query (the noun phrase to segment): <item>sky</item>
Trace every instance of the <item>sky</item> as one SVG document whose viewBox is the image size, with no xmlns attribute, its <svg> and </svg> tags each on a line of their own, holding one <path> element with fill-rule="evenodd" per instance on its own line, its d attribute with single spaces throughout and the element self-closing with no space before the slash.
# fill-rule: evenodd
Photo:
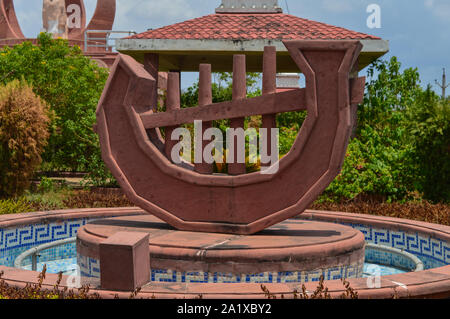
<svg viewBox="0 0 450 319">
<path fill-rule="evenodd" d="M 342 27 L 361 32 L 378 36 L 390 42 L 390 51 L 385 57 L 397 56 L 403 68 L 418 67 L 423 85 L 432 84 L 437 93 L 442 92 L 435 84 L 435 79 L 442 80 L 442 68 L 447 68 L 447 74 L 450 75 L 450 0 L 279 0 L 279 4 L 285 12 L 293 15 Z M 117 14 L 113 30 L 143 32 L 150 28 L 156 28 L 213 13 L 216 7 L 220 5 L 221 0 L 117 0 Z M 15 4 L 17 15 L 24 33 L 28 37 L 35 37 L 42 27 L 42 0 L 15 0 Z M 367 20 L 371 13 L 367 13 L 367 7 L 372 4 L 377 4 L 381 10 L 381 28 L 368 28 Z M 88 22 L 96 6 L 96 0 L 85 0 L 88 18 Z M 196 74 L 188 74 L 183 76 L 182 86 L 186 87 L 196 80 Z"/>
</svg>

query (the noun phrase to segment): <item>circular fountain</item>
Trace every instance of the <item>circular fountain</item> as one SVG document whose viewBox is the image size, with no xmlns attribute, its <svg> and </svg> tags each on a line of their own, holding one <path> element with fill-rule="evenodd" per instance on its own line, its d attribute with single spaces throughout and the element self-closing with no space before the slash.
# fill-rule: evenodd
<svg viewBox="0 0 450 319">
<path fill-rule="evenodd" d="M 62 278 L 69 287 L 73 277 L 79 275 L 103 297 L 128 297 L 130 291 L 141 286 L 141 297 L 172 298 L 263 298 L 267 295 L 260 286 L 263 282 L 272 295 L 290 297 L 304 285 L 307 291 L 314 291 L 319 278 L 323 277 L 332 296 L 339 296 L 345 289 L 339 279 L 348 279 L 361 298 L 390 298 L 394 293 L 400 297 L 450 297 L 450 227 L 392 218 L 333 212 L 304 211 L 339 173 L 354 123 L 356 106 L 362 99 L 364 79 L 350 77 L 362 45 L 357 41 L 287 41 L 286 45 L 292 57 L 306 76 L 306 87 L 276 94 L 275 49 L 265 48 L 263 97 L 245 99 L 245 56 L 236 56 L 234 69 L 235 95 L 232 102 L 212 104 L 209 98 L 211 67 L 202 65 L 200 76 L 200 107 L 190 109 L 179 109 L 179 80 L 173 72 L 169 76 L 167 113 L 156 113 L 150 110 L 144 97 L 156 87 L 154 78 L 138 63 L 128 56 L 118 55 L 97 111 L 98 123 L 96 129 L 100 137 L 103 158 L 130 200 L 141 208 L 100 209 L 47 212 L 0 217 L 0 270 L 8 283 L 17 285 L 38 280 L 36 272 L 12 267 L 18 256 L 17 267 L 30 253 L 36 256 L 42 248 L 51 248 L 48 243 L 76 237 L 77 273 Z M 166 134 L 185 122 L 200 118 L 207 122 L 230 117 L 233 127 L 242 128 L 242 118 L 258 113 L 263 115 L 266 128 L 273 128 L 273 113 L 308 110 L 308 116 L 290 153 L 280 161 L 267 166 L 264 172 L 245 174 L 243 163 L 228 165 L 229 175 L 212 174 L 208 163 L 179 163 L 173 158 L 175 143 L 163 142 L 158 127 L 166 127 Z M 54 285 L 55 275 L 47 277 L 47 285 Z M 39 261 L 32 258 L 31 267 L 37 269 Z M 384 272 L 387 267 L 395 267 L 388 273 Z M 370 267 L 374 272 L 364 273 Z"/>
<path fill-rule="evenodd" d="M 357 278 L 362 276 L 365 256 L 364 251 L 365 241 L 362 233 L 348 226 L 327 223 L 296 220 L 286 221 L 251 236 L 213 233 L 201 233 L 178 231 L 155 217 L 149 216 L 136 216 L 112 218 L 95 221 L 84 226 L 77 233 L 77 250 L 82 273 L 91 277 L 100 277 L 100 273 L 92 271 L 94 267 L 86 267 L 83 261 L 90 260 L 100 266 L 100 243 L 120 231 L 149 233 L 150 262 L 152 281 L 161 282 L 175 282 L 234 283 L 305 282 L 317 280 L 325 273 L 325 280 L 345 278 Z"/>
<path fill-rule="evenodd" d="M 360 298 L 391 298 L 396 293 L 399 297 L 426 298 L 450 298 L 450 227 L 403 219 L 336 212 L 307 211 L 293 221 L 314 220 L 332 225 L 345 225 L 363 233 L 366 245 L 365 254 L 367 263 L 361 278 L 349 279 L 350 284 L 358 293 Z M 121 297 L 128 298 L 130 293 L 105 291 L 99 288 L 100 265 L 98 260 L 88 256 L 96 256 L 95 250 L 87 250 L 74 243 L 54 254 L 43 252 L 44 258 L 37 261 L 37 271 L 31 271 L 31 266 L 26 259 L 20 269 L 14 267 L 14 262 L 18 256 L 36 247 L 70 238 L 76 238 L 77 233 L 82 233 L 82 227 L 92 222 L 95 225 L 107 220 L 141 217 L 147 216 L 140 208 L 118 208 L 116 209 L 90 209 L 32 213 L 0 216 L 0 272 L 4 272 L 3 278 L 8 284 L 21 287 L 27 283 L 36 283 L 43 264 L 56 265 L 70 257 L 74 261 L 59 268 L 48 267 L 53 272 L 72 270 L 79 264 L 78 275 L 82 275 L 81 282 L 90 284 L 93 292 L 97 292 L 104 298 L 113 298 L 116 293 Z M 196 298 L 200 294 L 205 298 L 265 298 L 265 294 L 261 290 L 260 283 L 265 284 L 275 296 L 293 297 L 293 290 L 301 291 L 301 285 L 296 278 L 277 278 L 276 282 L 269 283 L 268 278 L 260 277 L 251 282 L 229 283 L 211 283 L 190 281 L 186 283 L 178 282 L 155 270 L 148 285 L 143 286 L 140 296 L 144 298 Z M 328 280 L 324 283 L 334 297 L 345 291 L 340 280 Z M 48 273 L 44 286 L 52 288 L 58 278 L 56 274 Z M 313 278 L 304 284 L 309 292 L 317 288 L 317 279 Z M 73 277 L 64 275 L 62 285 L 70 287 Z M 378 274 L 380 276 L 379 285 L 375 285 Z M 385 252 L 394 252 L 387 258 Z M 390 272 L 385 272 L 385 266 L 389 267 Z M 419 270 L 421 262 L 424 270 Z M 81 250 L 86 256 L 80 256 Z M 321 270 L 322 275 L 326 275 L 325 271 Z"/>
</svg>

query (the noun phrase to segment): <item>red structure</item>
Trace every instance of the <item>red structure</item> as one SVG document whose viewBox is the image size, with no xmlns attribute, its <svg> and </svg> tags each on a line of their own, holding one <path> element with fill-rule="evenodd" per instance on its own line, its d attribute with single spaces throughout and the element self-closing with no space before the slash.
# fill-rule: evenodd
<svg viewBox="0 0 450 319">
<path fill-rule="evenodd" d="M 306 77 L 306 88 L 276 93 L 275 49 L 270 47 L 265 48 L 264 61 L 263 96 L 250 99 L 245 99 L 245 55 L 234 55 L 233 101 L 209 105 L 210 80 L 209 67 L 201 66 L 202 73 L 200 107 L 179 110 L 179 81 L 177 73 L 169 73 L 167 112 L 155 113 L 154 97 L 148 92 L 155 92 L 156 80 L 141 65 L 128 56 L 120 55 L 114 65 L 97 110 L 97 131 L 100 137 L 103 158 L 127 195 L 135 204 L 180 230 L 242 234 L 252 234 L 297 215 L 302 212 L 320 195 L 339 173 L 344 159 L 351 132 L 356 120 L 355 113 L 357 104 L 362 102 L 365 79 L 350 77 L 358 67 L 358 59 L 362 46 L 359 41 L 284 41 L 293 60 Z M 201 174 L 193 167 L 180 166 L 173 163 L 168 155 L 174 141 L 162 141 L 159 128 L 166 127 L 166 133 L 183 124 L 201 120 L 205 122 L 221 119 L 230 119 L 231 127 L 243 127 L 243 117 L 254 115 L 263 115 L 265 119 L 263 126 L 274 127 L 274 114 L 307 109 L 308 116 L 291 151 L 279 163 L 279 170 L 276 174 L 266 175 L 257 173 L 245 174 L 245 164 L 229 165 L 229 176 L 222 176 Z"/>
<path fill-rule="evenodd" d="M 70 9 L 75 7 L 79 11 L 79 27 L 69 27 L 69 32 L 68 39 L 70 44 L 79 46 L 85 51 L 87 56 L 90 56 L 105 66 L 111 66 L 114 61 L 116 54 L 105 47 L 96 47 L 90 46 L 85 49 L 85 31 L 90 30 L 98 30 L 105 31 L 112 30 L 116 12 L 116 0 L 98 0 L 94 14 L 91 21 L 86 25 L 86 13 L 83 0 L 66 0 L 66 7 L 68 10 L 69 20 L 70 18 Z M 35 42 L 37 39 L 27 39 L 22 32 L 16 16 L 13 0 L 0 0 L 0 47 L 8 45 L 10 46 L 27 41 Z M 89 45 L 105 45 L 106 41 L 96 40 L 94 41 L 89 41 Z M 96 34 L 96 37 L 100 38 L 107 35 Z"/>
</svg>

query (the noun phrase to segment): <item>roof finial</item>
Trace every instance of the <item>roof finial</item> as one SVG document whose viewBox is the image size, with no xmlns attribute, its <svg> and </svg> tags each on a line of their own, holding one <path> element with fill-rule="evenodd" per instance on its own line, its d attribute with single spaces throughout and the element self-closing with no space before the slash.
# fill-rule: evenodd
<svg viewBox="0 0 450 319">
<path fill-rule="evenodd" d="M 216 13 L 234 13 L 232 14 L 241 13 L 281 13 L 283 12 L 282 8 L 278 4 L 278 0 L 222 0 L 221 5 L 216 9 Z"/>
</svg>

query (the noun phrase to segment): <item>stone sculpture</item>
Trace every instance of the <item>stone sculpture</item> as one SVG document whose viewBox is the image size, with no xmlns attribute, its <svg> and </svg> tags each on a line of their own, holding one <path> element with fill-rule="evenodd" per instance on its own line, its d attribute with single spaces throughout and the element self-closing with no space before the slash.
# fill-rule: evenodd
<svg viewBox="0 0 450 319">
<path fill-rule="evenodd" d="M 86 26 L 86 13 L 83 0 L 44 0 L 44 11 L 48 12 L 43 14 L 44 29 L 48 30 L 56 26 L 57 32 L 64 30 L 63 35 L 67 34 L 66 39 L 84 41 L 84 32 L 87 30 L 111 30 L 115 19 L 116 7 L 116 0 L 98 0 L 96 8 L 91 21 Z M 16 16 L 13 0 L 0 0 L 0 40 L 24 40 L 25 38 L 22 32 Z M 67 31 L 61 26 L 67 24 Z M 64 6 L 64 12 L 61 11 Z"/>
<path fill-rule="evenodd" d="M 65 0 L 43 0 L 43 31 L 50 33 L 56 38 L 61 38 L 68 39 L 68 19 L 66 11 Z"/>
<path fill-rule="evenodd" d="M 213 104 L 211 100 L 211 66 L 200 65 L 199 108 L 180 109 L 179 73 L 169 73 L 167 96 L 167 112 L 155 113 L 150 92 L 155 92 L 155 79 L 138 63 L 129 56 L 119 55 L 112 69 L 97 110 L 97 132 L 100 137 L 103 159 L 131 201 L 145 210 L 180 230 L 242 234 L 252 234 L 300 214 L 324 191 L 341 170 L 352 130 L 355 124 L 357 104 L 362 102 L 365 79 L 356 77 L 358 60 L 362 45 L 358 40 L 285 41 L 288 51 L 306 78 L 306 87 L 276 94 L 276 52 L 274 47 L 266 47 L 263 66 L 263 96 L 246 99 L 245 74 L 245 55 L 235 55 L 234 60 L 233 83 L 233 101 Z M 165 128 L 166 136 L 182 124 L 201 120 L 205 123 L 221 119 L 230 119 L 232 127 L 242 127 L 244 116 L 263 115 L 263 126 L 270 128 L 275 125 L 275 113 L 306 110 L 308 115 L 290 152 L 277 163 L 279 169 L 275 174 L 245 173 L 245 164 L 228 165 L 229 175 L 216 175 L 209 169 L 188 164 L 178 165 L 168 156 L 176 141 L 162 139 L 158 128 Z"/>
</svg>

